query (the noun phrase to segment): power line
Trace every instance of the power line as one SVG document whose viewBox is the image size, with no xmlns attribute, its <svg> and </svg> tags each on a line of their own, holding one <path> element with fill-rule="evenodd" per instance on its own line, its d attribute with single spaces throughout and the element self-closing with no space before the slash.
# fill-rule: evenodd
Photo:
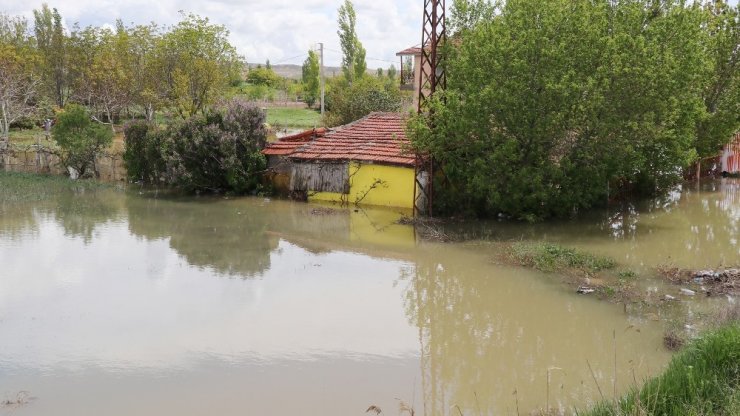
<svg viewBox="0 0 740 416">
<path fill-rule="evenodd" d="M 366 57 L 366 60 L 374 61 L 378 61 L 390 63 L 394 63 L 397 61 L 392 61 L 390 60 L 377 58 L 371 57 Z M 331 49 L 325 47 L 324 50 L 334 52 L 339 54 L 343 54 L 343 52 Z"/>
<path fill-rule="evenodd" d="M 271 62 L 271 66 L 273 64 L 278 64 L 283 63 L 294 59 L 306 57 L 309 55 L 307 53 L 303 53 L 303 54 L 284 59 L 279 61 L 273 62 Z"/>
</svg>

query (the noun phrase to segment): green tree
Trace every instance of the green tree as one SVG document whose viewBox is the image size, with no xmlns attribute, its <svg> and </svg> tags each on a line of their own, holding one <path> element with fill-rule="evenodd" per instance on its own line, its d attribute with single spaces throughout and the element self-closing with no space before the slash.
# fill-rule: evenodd
<svg viewBox="0 0 740 416">
<path fill-rule="evenodd" d="M 254 85 L 263 85 L 269 87 L 276 87 L 279 82 L 280 82 L 280 78 L 272 69 L 264 67 L 258 67 L 250 70 L 247 75 L 247 82 L 248 82 Z"/>
<path fill-rule="evenodd" d="M 696 148 L 700 157 L 708 157 L 715 156 L 718 149 L 724 145 L 740 127 L 740 46 L 740 15 L 737 7 L 731 7 L 724 1 L 714 1 L 705 6 L 704 38 L 703 45 L 708 54 L 707 59 L 707 71 L 704 77 L 705 83 L 702 95 L 706 113 L 697 127 Z"/>
<path fill-rule="evenodd" d="M 320 67 L 318 55 L 313 50 L 309 50 L 308 55 L 302 66 L 302 80 L 304 88 L 304 100 L 310 108 L 312 107 L 318 99 L 320 94 Z"/>
<path fill-rule="evenodd" d="M 394 83 L 387 84 L 375 77 L 364 77 L 351 84 L 341 76 L 337 78 L 332 79 L 326 99 L 326 111 L 324 122 L 326 126 L 334 126 L 346 124 L 357 120 L 375 111 L 388 112 L 399 112 L 403 105 L 403 99 L 398 86 Z"/>
<path fill-rule="evenodd" d="M 90 166 L 94 168 L 96 156 L 112 143 L 113 133 L 111 129 L 101 124 L 92 122 L 90 116 L 85 108 L 79 105 L 71 104 L 58 116 L 58 120 L 52 130 L 52 134 L 61 150 L 61 158 L 64 165 L 75 169 L 81 177 L 89 173 Z"/>
<path fill-rule="evenodd" d="M 38 101 L 39 79 L 35 70 L 38 63 L 38 59 L 33 41 L 28 34 L 26 20 L 20 17 L 12 17 L 5 14 L 0 14 L 0 139 L 7 143 L 9 136 L 9 129 L 12 124 L 25 119 L 34 114 L 36 109 L 34 105 Z"/>
<path fill-rule="evenodd" d="M 67 40 L 64 32 L 61 15 L 56 8 L 50 9 L 45 2 L 39 10 L 34 10 L 34 29 L 38 49 L 42 59 L 42 71 L 45 85 L 58 107 L 64 107 L 69 95 L 68 74 L 66 48 Z"/>
<path fill-rule="evenodd" d="M 344 76 L 350 83 L 363 77 L 367 69 L 366 58 L 366 52 L 356 33 L 356 13 L 353 5 L 350 0 L 345 0 L 343 4 L 338 11 L 338 21 L 339 29 L 337 33 L 340 39 L 340 43 L 343 54 L 342 63 L 342 68 Z"/>
<path fill-rule="evenodd" d="M 429 104 L 432 111 L 413 120 L 408 131 L 417 151 L 433 155 L 444 170 L 444 181 L 435 181 L 436 212 L 458 213 L 462 210 L 479 215 L 506 214 L 525 219 L 566 216 L 584 208 L 600 204 L 624 191 L 651 193 L 667 188 L 680 179 L 681 169 L 695 159 L 694 130 L 702 111 L 701 95 L 705 60 L 701 43 L 702 13 L 699 7 L 678 2 L 656 2 L 645 0 L 619 2 L 510 0 L 495 14 L 482 19 L 461 34 L 459 46 L 447 49 L 448 89 Z"/>
<path fill-rule="evenodd" d="M 129 57 L 129 37 L 126 29 L 119 20 L 115 32 L 91 26 L 81 29 L 76 28 L 71 33 L 68 44 L 68 65 L 73 78 L 72 86 L 73 90 L 72 97 L 78 102 L 83 103 L 91 109 L 95 118 L 99 120 L 104 120 L 110 124 L 117 120 L 121 112 L 131 104 L 133 95 L 132 91 L 133 75 L 128 61 Z"/>
<path fill-rule="evenodd" d="M 25 18 L 18 16 L 10 16 L 0 12 L 0 43 L 12 45 L 16 47 L 20 47 L 28 45 L 30 39 L 28 37 L 28 23 Z"/>
<path fill-rule="evenodd" d="M 153 121 L 155 112 L 167 102 L 167 91 L 163 68 L 163 61 L 157 53 L 157 46 L 161 40 L 161 34 L 159 28 L 153 24 L 136 26 L 127 30 L 128 49 L 126 62 L 130 81 L 130 90 L 132 103 L 142 109 L 145 117 L 149 122 Z"/>
<path fill-rule="evenodd" d="M 493 17 L 495 13 L 495 5 L 489 0 L 453 0 L 450 10 L 450 18 L 448 24 L 448 29 L 452 33 L 457 34 L 461 34 L 466 31 L 473 29 L 477 24 L 483 21 L 490 21 Z"/>
<path fill-rule="evenodd" d="M 38 79 L 32 71 L 33 62 L 31 57 L 24 55 L 23 50 L 0 41 L 0 139 L 6 143 L 9 139 L 9 132 L 11 124 L 34 113 L 35 109 L 31 104 L 36 94 L 38 85 Z"/>
<path fill-rule="evenodd" d="M 224 26 L 211 24 L 208 18 L 203 18 L 193 14 L 188 14 L 168 32 L 163 35 L 158 47 L 158 52 L 164 79 L 168 85 L 169 99 L 179 114 L 184 118 L 204 111 L 224 93 L 233 80 L 238 79 L 242 62 L 234 47 L 228 41 L 229 32 Z"/>
<path fill-rule="evenodd" d="M 387 71 L 387 75 L 389 79 L 393 80 L 396 78 L 397 74 L 397 70 L 395 66 L 396 65 L 391 64 Z"/>
</svg>

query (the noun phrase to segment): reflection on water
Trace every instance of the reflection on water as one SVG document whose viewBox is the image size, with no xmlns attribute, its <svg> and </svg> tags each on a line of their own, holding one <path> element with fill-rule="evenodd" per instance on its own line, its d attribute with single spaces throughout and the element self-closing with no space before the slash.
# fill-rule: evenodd
<svg viewBox="0 0 740 416">
<path fill-rule="evenodd" d="M 548 404 L 548 369 L 550 373 L 549 402 L 551 407 L 565 409 L 576 404 L 583 405 L 598 397 L 598 391 L 588 369 L 588 362 L 593 366 L 599 385 L 612 391 L 614 387 L 622 393 L 633 383 L 633 375 L 640 380 L 658 371 L 668 358 L 661 345 L 661 330 L 657 324 L 637 317 L 625 317 L 620 307 L 574 296 L 555 284 L 544 284 L 537 274 L 519 269 L 493 268 L 477 260 L 475 251 L 447 247 L 431 258 L 445 258 L 437 262 L 421 261 L 407 277 L 408 287 L 406 294 L 407 314 L 420 329 L 426 414 L 443 415 L 453 406 L 459 406 L 465 414 L 476 414 L 477 409 L 485 409 L 483 414 L 516 414 L 517 405 L 526 412 Z M 619 361 L 616 373 L 614 367 L 615 358 Z"/>
<path fill-rule="evenodd" d="M 525 240 L 546 240 L 584 249 L 613 257 L 621 263 L 636 268 L 653 268 L 662 264 L 673 264 L 683 267 L 715 267 L 737 265 L 740 257 L 740 181 L 736 179 L 723 179 L 716 181 L 703 182 L 699 190 L 695 184 L 688 184 L 660 198 L 589 213 L 573 220 L 559 221 L 529 225 L 493 222 L 457 227 L 450 231 L 466 239 Z"/>
<path fill-rule="evenodd" d="M 635 381 L 660 371 L 670 357 L 661 347 L 661 325 L 624 312 L 619 306 L 573 295 L 540 273 L 492 265 L 490 245 L 475 243 L 475 239 L 544 238 L 611 254 L 626 262 L 653 266 L 669 258 L 689 264 L 738 259 L 738 182 L 707 183 L 701 192 L 690 187 L 666 200 L 614 210 L 575 222 L 533 225 L 494 223 L 457 224 L 450 231 L 474 240 L 447 245 L 418 241 L 412 227 L 395 224 L 402 213 L 386 210 L 349 210 L 255 198 L 222 199 L 218 198 L 165 199 L 108 191 L 64 195 L 40 202 L 0 206 L 0 400 L 25 389 L 38 399 L 12 413 L 24 415 L 137 414 L 361 414 L 372 403 L 392 415 L 400 398 L 414 406 L 418 414 L 445 415 L 456 405 L 466 414 L 522 414 L 538 408 L 582 406 L 600 397 L 587 365 L 605 393 L 622 392 Z"/>
</svg>

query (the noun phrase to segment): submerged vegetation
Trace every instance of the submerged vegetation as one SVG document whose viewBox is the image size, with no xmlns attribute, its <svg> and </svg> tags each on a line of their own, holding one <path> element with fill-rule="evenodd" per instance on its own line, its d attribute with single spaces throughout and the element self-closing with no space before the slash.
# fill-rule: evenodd
<svg viewBox="0 0 740 416">
<path fill-rule="evenodd" d="M 57 176 L 48 176 L 35 174 L 0 172 L 0 204 L 35 201 L 39 201 L 59 194 L 91 191 L 101 189 L 108 189 L 112 186 L 93 180 L 81 180 L 73 181 L 65 177 Z"/>
<path fill-rule="evenodd" d="M 740 321 L 735 320 L 720 328 L 709 332 L 692 342 L 673 359 L 663 374 L 647 381 L 643 387 L 635 389 L 617 401 L 600 403 L 592 410 L 582 413 L 583 416 L 650 415 L 672 416 L 695 415 L 740 415 Z"/>
<path fill-rule="evenodd" d="M 578 271 L 586 275 L 592 275 L 601 271 L 612 269 L 617 265 L 613 259 L 606 257 L 592 254 L 546 242 L 534 243 L 517 242 L 508 247 L 508 254 L 519 264 L 526 267 L 531 267 L 541 271 L 548 272 Z"/>
<path fill-rule="evenodd" d="M 501 243 L 498 251 L 497 260 L 502 263 L 535 269 L 543 272 L 556 274 L 566 284 L 573 287 L 578 293 L 587 294 L 594 293 L 601 298 L 613 301 L 632 301 L 639 300 L 633 284 L 637 276 L 632 270 L 617 270 L 618 264 L 614 259 L 547 242 L 516 242 L 512 243 Z"/>
</svg>

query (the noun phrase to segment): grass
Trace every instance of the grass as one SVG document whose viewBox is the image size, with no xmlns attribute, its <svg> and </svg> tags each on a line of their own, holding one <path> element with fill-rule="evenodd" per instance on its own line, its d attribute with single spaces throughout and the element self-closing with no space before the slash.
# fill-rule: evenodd
<svg viewBox="0 0 740 416">
<path fill-rule="evenodd" d="M 604 402 L 589 411 L 578 413 L 583 416 L 652 415 L 676 416 L 681 415 L 707 416 L 712 415 L 740 415 L 740 321 L 735 320 L 720 328 L 708 332 L 688 345 L 684 350 L 674 357 L 665 372 L 661 375 L 647 381 L 642 388 L 635 388 L 619 400 Z"/>
<path fill-rule="evenodd" d="M 303 108 L 289 108 L 291 107 L 282 108 L 276 107 L 278 108 L 267 108 L 266 110 L 268 123 L 273 126 L 305 128 L 308 129 L 321 126 L 321 117 L 320 113 L 314 110 Z"/>
<path fill-rule="evenodd" d="M 54 195 L 71 192 L 82 192 L 105 188 L 110 188 L 110 186 L 93 180 L 79 180 L 75 181 L 63 176 L 52 176 L 32 174 L 0 172 L 0 203 L 9 203 L 35 201 L 42 200 Z"/>
<path fill-rule="evenodd" d="M 519 242 L 511 245 L 508 254 L 518 264 L 525 267 L 530 267 L 545 272 L 549 272 L 580 271 L 586 274 L 594 274 L 598 272 L 616 267 L 616 262 L 612 259 L 607 257 L 599 256 L 555 244 L 542 242 L 535 243 Z"/>
<path fill-rule="evenodd" d="M 34 128 L 32 129 L 26 129 L 22 130 L 18 129 L 11 129 L 9 133 L 9 141 L 11 145 L 22 146 L 28 146 L 37 144 L 39 142 L 43 144 L 47 144 L 50 143 L 45 140 L 45 133 L 43 129 L 39 128 Z"/>
</svg>

